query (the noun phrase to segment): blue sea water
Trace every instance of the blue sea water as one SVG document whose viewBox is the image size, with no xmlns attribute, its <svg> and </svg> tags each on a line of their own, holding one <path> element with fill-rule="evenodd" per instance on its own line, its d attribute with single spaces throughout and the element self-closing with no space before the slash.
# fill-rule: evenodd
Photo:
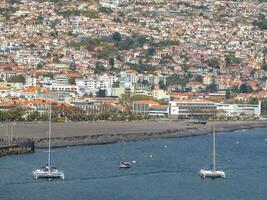
<svg viewBox="0 0 267 200">
<path fill-rule="evenodd" d="M 140 141 L 127 143 L 127 154 L 130 159 L 137 162 L 129 169 L 118 169 L 117 166 L 122 154 L 122 143 L 92 146 L 83 146 L 53 149 L 52 156 L 55 165 L 59 168 L 64 169 L 66 179 L 64 181 L 58 180 L 34 180 L 31 173 L 34 168 L 46 164 L 47 156 L 47 150 L 39 149 L 34 153 L 0 158 L 0 200 L 84 200 L 88 199 L 95 200 L 201 200 L 267 200 L 267 144 L 264 138 L 267 138 L 266 129 L 253 129 L 244 131 L 236 131 L 232 133 L 217 133 L 217 162 L 226 172 L 227 179 L 203 179 L 198 176 L 198 169 L 209 166 L 211 158 L 211 145 L 212 139 L 211 135 L 184 138 L 164 139 Z"/>
</svg>

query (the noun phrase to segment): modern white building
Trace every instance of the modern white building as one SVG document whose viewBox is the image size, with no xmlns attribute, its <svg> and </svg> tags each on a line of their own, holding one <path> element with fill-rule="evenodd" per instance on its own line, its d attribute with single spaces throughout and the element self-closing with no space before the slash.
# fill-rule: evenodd
<svg viewBox="0 0 267 200">
<path fill-rule="evenodd" d="M 217 110 L 219 114 L 219 115 L 224 116 L 230 117 L 239 116 L 243 114 L 249 116 L 253 116 L 260 117 L 261 113 L 261 103 L 260 101 L 258 105 L 252 104 L 216 104 Z"/>
<path fill-rule="evenodd" d="M 173 116 L 178 116 L 184 118 L 193 117 L 197 117 L 212 116 L 214 113 L 216 109 L 216 107 L 215 103 L 212 102 L 207 100 L 177 100 L 175 101 L 169 101 L 169 114 Z"/>
<path fill-rule="evenodd" d="M 79 93 L 83 94 L 85 93 L 89 94 L 96 95 L 99 90 L 106 90 L 108 96 L 110 96 L 113 83 L 116 82 L 117 78 L 113 76 L 110 76 L 104 75 L 97 78 L 89 78 L 76 80 L 76 84 L 79 89 Z"/>
</svg>

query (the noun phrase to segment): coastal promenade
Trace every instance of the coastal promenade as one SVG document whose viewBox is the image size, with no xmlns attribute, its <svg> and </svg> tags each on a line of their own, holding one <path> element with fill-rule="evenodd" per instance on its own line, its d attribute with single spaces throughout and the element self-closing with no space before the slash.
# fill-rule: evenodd
<svg viewBox="0 0 267 200">
<path fill-rule="evenodd" d="M 56 123 L 52 125 L 52 145 L 55 147 L 90 144 L 101 144 L 118 142 L 124 140 L 138 140 L 156 138 L 181 137 L 192 136 L 211 133 L 213 122 L 208 122 L 207 124 L 191 123 L 194 121 L 145 121 L 121 122 L 99 121 L 101 122 L 78 122 Z M 46 147 L 47 143 L 47 136 L 48 124 L 44 122 L 38 123 L 17 123 L 14 127 L 13 138 L 34 139 L 36 147 Z M 245 129 L 261 127 L 267 127 L 267 121 L 216 121 L 216 130 L 226 132 L 241 129 Z M 0 128 L 0 137 L 5 138 L 5 127 L 3 124 Z"/>
</svg>

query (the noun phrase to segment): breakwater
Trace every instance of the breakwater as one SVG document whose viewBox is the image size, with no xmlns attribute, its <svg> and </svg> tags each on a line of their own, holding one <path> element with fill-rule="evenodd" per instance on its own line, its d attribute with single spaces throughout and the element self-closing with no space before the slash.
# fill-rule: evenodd
<svg viewBox="0 0 267 200">
<path fill-rule="evenodd" d="M 4 140 L 3 139 L 0 143 L 0 157 L 12 155 L 22 154 L 25 153 L 29 153 L 34 152 L 35 144 L 34 146 L 34 141 L 30 140 L 20 140 L 12 141 L 12 143 L 8 142 Z"/>
</svg>

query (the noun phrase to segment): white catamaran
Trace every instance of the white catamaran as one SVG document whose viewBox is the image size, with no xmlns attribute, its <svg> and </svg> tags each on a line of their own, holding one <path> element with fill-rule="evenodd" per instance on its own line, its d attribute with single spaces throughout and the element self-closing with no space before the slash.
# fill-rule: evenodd
<svg viewBox="0 0 267 200">
<path fill-rule="evenodd" d="M 51 165 L 51 140 L 50 142 L 51 134 L 51 101 L 50 99 L 49 106 L 49 123 L 48 140 L 48 164 L 44 167 L 42 167 L 33 171 L 32 173 L 34 178 L 37 179 L 41 178 L 52 179 L 64 179 L 64 175 L 63 171 L 56 168 Z"/>
<path fill-rule="evenodd" d="M 215 117 L 214 115 L 213 130 L 213 146 L 212 161 L 212 165 L 211 169 L 202 169 L 199 171 L 199 175 L 204 178 L 208 177 L 213 178 L 225 178 L 225 172 L 221 170 L 216 170 L 216 146 L 215 129 Z"/>
</svg>

